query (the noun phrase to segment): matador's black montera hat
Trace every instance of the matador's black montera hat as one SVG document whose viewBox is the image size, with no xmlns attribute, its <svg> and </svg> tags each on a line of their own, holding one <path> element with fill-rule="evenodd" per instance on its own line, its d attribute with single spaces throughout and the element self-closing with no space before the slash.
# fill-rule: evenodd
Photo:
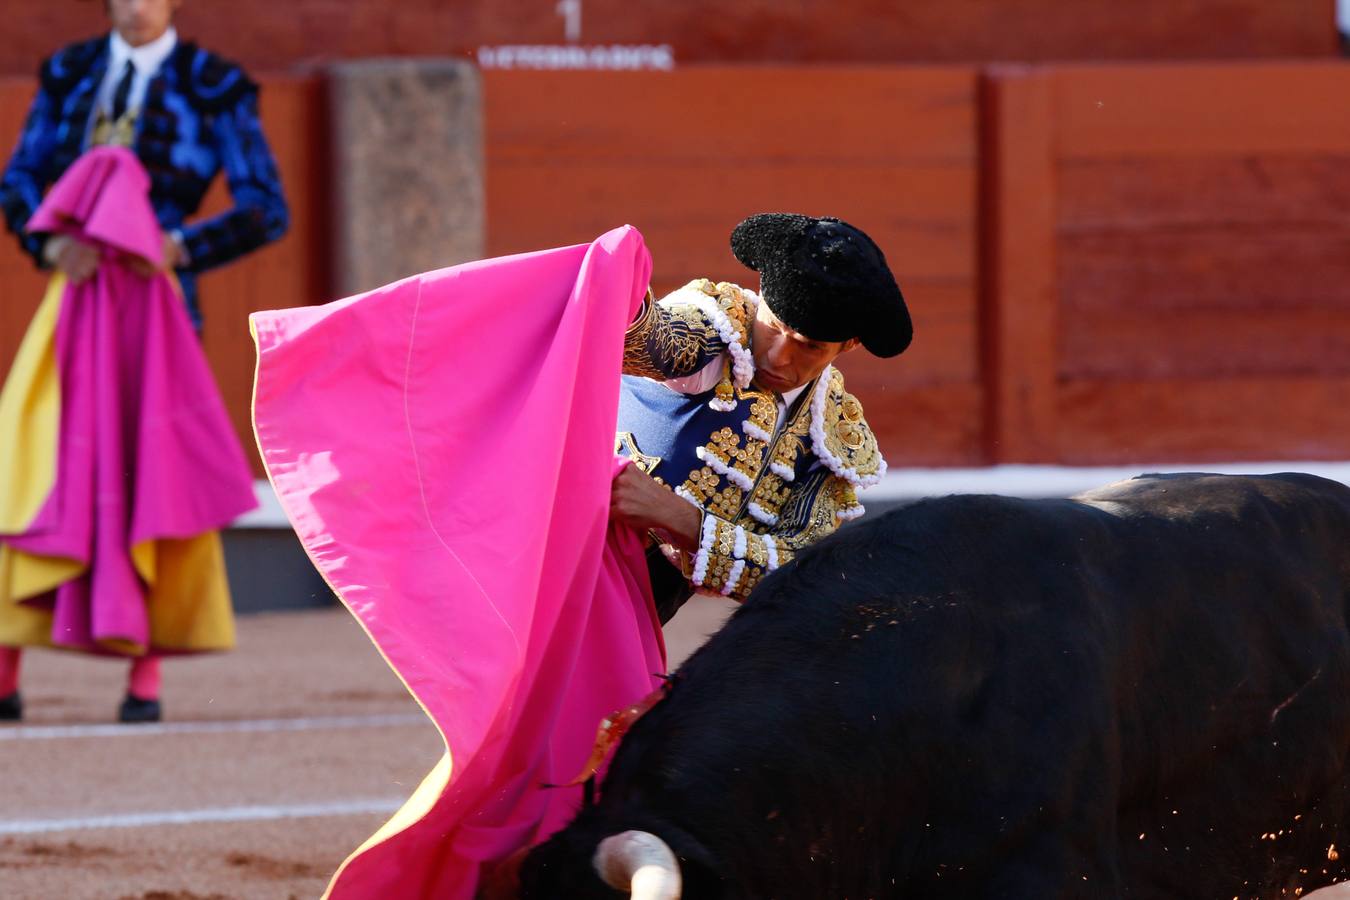
<svg viewBox="0 0 1350 900">
<path fill-rule="evenodd" d="M 774 315 L 790 328 L 814 340 L 839 342 L 857 337 L 868 351 L 879 357 L 893 357 L 904 351 L 912 340 L 912 323 L 905 301 L 880 249 L 864 232 L 838 219 L 782 213 L 766 213 L 749 216 L 734 228 L 729 242 L 738 261 L 760 273 L 763 298 Z"/>
</svg>

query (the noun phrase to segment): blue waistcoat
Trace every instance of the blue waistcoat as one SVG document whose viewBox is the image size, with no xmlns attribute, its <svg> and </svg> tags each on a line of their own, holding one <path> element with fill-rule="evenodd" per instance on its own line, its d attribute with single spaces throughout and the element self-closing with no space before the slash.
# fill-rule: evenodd
<svg viewBox="0 0 1350 900">
<path fill-rule="evenodd" d="M 620 437 L 619 452 L 634 457 L 646 471 L 673 487 L 681 485 L 695 470 L 703 468 L 704 463 L 697 454 L 720 429 L 728 428 L 745 444 L 744 427 L 751 399 L 748 392 L 729 412 L 713 409 L 708 402 L 712 392 L 690 395 L 679 393 L 663 383 L 639 376 L 626 375 L 622 377 L 618 422 L 618 433 L 632 435 L 631 443 Z M 817 464 L 814 454 L 804 451 L 796 456 L 793 467 L 797 482 L 804 482 L 806 473 Z M 809 388 L 800 399 L 803 403 L 809 401 Z M 758 396 L 773 397 L 766 393 L 752 392 Z"/>
</svg>

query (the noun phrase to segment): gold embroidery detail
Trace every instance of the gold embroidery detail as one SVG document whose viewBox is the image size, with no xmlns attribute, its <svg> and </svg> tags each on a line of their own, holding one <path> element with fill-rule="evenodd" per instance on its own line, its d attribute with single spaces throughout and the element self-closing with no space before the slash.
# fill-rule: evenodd
<svg viewBox="0 0 1350 900">
<path fill-rule="evenodd" d="M 732 599 L 742 602 L 762 579 L 764 572 L 762 568 L 746 566 L 740 581 L 732 593 Z"/>
<path fill-rule="evenodd" d="M 686 287 L 694 287 L 707 296 L 716 298 L 718 308 L 725 314 L 735 327 L 737 343 L 749 350 L 749 335 L 750 305 L 741 288 L 731 282 L 720 282 L 715 285 L 708 279 L 698 279 Z M 727 352 L 720 381 L 715 388 L 716 400 L 724 407 L 730 406 L 734 397 L 734 371 L 731 353 Z"/>
<path fill-rule="evenodd" d="M 749 421 L 766 434 L 772 435 L 777 427 L 778 409 L 777 403 L 771 394 L 747 388 L 742 393 L 742 397 L 753 397 L 750 410 Z"/>
<path fill-rule="evenodd" d="M 715 327 L 698 307 L 687 301 L 681 302 L 678 291 L 659 301 L 653 300 L 650 292 L 637 322 L 630 326 L 625 335 L 623 371 L 627 374 L 662 380 L 673 377 L 684 377 L 696 373 L 709 348 L 720 345 L 720 337 Z M 681 290 L 686 290 L 696 283 L 692 283 Z"/>
<path fill-rule="evenodd" d="M 661 380 L 664 376 L 647 349 L 648 340 L 661 318 L 650 289 L 637 320 L 629 326 L 625 334 L 622 371 L 626 374 Z"/>
<path fill-rule="evenodd" d="M 879 470 L 883 461 L 874 435 L 863 417 L 861 403 L 844 389 L 843 375 L 835 369 L 831 375 L 823 417 L 826 449 L 841 460 L 846 467 L 854 470 L 859 478 L 867 478 L 876 474 Z"/>
<path fill-rule="evenodd" d="M 716 398 L 724 407 L 728 407 L 735 403 L 735 393 L 732 378 L 732 362 L 729 353 L 724 358 L 722 368 L 722 377 L 714 389 Z"/>
<path fill-rule="evenodd" d="M 758 567 L 764 567 L 768 565 L 768 560 L 767 549 L 762 539 L 755 537 L 748 537 L 746 558 L 751 565 Z"/>
<path fill-rule="evenodd" d="M 91 136 L 91 146 L 109 146 L 130 147 L 134 144 L 136 123 L 140 114 L 139 108 L 127 110 L 120 119 L 110 120 L 102 110 L 98 113 Z"/>
<path fill-rule="evenodd" d="M 644 473 L 651 474 L 661 461 L 661 457 L 642 453 L 637 445 L 635 437 L 632 432 L 618 432 L 616 435 L 614 453 L 619 456 L 623 450 L 625 455 Z"/>
<path fill-rule="evenodd" d="M 743 494 L 742 490 L 734 485 L 729 485 L 716 493 L 709 502 L 708 511 L 720 517 L 731 520 L 737 516 Z"/>
<path fill-rule="evenodd" d="M 735 543 L 733 527 L 725 525 L 719 525 L 716 545 L 718 553 L 724 556 L 733 556 Z"/>
<path fill-rule="evenodd" d="M 719 480 L 719 476 L 706 466 L 691 473 L 683 487 L 702 505 L 706 504 L 709 499 L 716 493 Z"/>
<path fill-rule="evenodd" d="M 845 420 L 837 423 L 835 429 L 837 435 L 845 446 L 854 451 L 860 450 L 864 442 L 863 433 L 851 422 Z"/>
</svg>

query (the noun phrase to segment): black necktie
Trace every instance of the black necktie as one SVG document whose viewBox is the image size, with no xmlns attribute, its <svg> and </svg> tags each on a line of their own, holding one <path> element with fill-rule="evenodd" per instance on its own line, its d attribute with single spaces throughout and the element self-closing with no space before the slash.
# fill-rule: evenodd
<svg viewBox="0 0 1350 900">
<path fill-rule="evenodd" d="M 135 70 L 133 63 L 128 59 L 123 75 L 116 88 L 113 99 L 112 112 L 112 121 L 120 120 L 127 110 L 132 86 L 134 80 Z"/>
</svg>

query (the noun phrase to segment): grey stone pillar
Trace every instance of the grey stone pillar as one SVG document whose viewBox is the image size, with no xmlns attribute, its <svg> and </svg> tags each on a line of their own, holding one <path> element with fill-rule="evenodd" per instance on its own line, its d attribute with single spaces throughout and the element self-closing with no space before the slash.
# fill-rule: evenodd
<svg viewBox="0 0 1350 900">
<path fill-rule="evenodd" d="M 329 69 L 329 115 L 333 168 L 332 172 L 331 285 L 335 297 L 352 295 L 413 274 L 483 257 L 485 240 L 482 90 L 477 68 L 461 61 L 411 58 L 370 60 L 337 64 Z"/>
</svg>

